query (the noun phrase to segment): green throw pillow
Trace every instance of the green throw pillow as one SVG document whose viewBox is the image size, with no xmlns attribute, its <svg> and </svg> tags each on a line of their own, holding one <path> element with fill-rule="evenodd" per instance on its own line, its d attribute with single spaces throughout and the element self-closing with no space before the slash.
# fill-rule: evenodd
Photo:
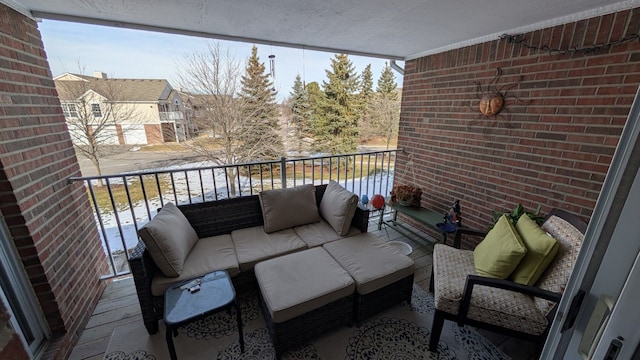
<svg viewBox="0 0 640 360">
<path fill-rule="evenodd" d="M 558 252 L 559 246 L 557 240 L 550 236 L 525 214 L 520 217 L 516 224 L 516 228 L 528 250 L 525 256 L 511 276 L 512 280 L 519 283 L 527 285 L 534 285 L 551 263 Z"/>
<path fill-rule="evenodd" d="M 526 248 L 518 233 L 508 219 L 506 215 L 503 215 L 489 232 L 482 242 L 478 244 L 473 253 L 476 271 L 478 275 L 494 278 L 505 279 L 514 271 L 527 252 Z"/>
</svg>

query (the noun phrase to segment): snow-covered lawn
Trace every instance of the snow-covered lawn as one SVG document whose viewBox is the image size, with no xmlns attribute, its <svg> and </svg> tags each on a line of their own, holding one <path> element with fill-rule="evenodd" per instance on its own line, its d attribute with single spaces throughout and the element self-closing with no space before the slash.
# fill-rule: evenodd
<svg viewBox="0 0 640 360">
<path fill-rule="evenodd" d="M 156 213 L 163 203 L 172 202 L 179 204 L 197 203 L 215 200 L 217 195 L 219 199 L 228 197 L 227 184 L 225 173 L 220 169 L 189 170 L 173 173 L 173 183 L 168 192 L 162 192 L 162 202 L 159 196 L 148 198 L 148 202 L 141 201 L 134 203 L 133 207 L 127 206 L 121 206 L 115 211 L 111 209 L 100 209 L 100 219 L 95 215 L 105 253 L 121 253 L 125 248 L 129 250 L 134 248 L 138 241 L 136 230 L 148 222 Z M 367 194 L 370 199 L 373 194 L 388 195 L 393 182 L 394 172 L 386 169 L 369 176 L 345 179 L 340 178 L 340 184 L 357 195 Z M 243 196 L 249 195 L 253 186 L 253 193 L 257 194 L 261 189 L 259 181 L 240 176 L 240 187 Z M 287 179 L 287 187 L 311 183 L 320 184 L 319 180 L 297 178 L 294 184 L 293 179 Z M 191 169 L 199 167 L 210 167 L 214 165 L 206 162 L 183 164 L 179 169 Z M 122 178 L 116 178 L 109 180 L 111 184 L 122 184 Z M 280 179 L 275 179 L 274 184 L 276 188 L 280 187 Z M 169 169 L 154 169 L 160 173 Z M 271 187 L 271 178 L 266 186 Z M 175 166 L 170 170 L 176 170 Z M 329 181 L 324 179 L 324 183 Z"/>
</svg>

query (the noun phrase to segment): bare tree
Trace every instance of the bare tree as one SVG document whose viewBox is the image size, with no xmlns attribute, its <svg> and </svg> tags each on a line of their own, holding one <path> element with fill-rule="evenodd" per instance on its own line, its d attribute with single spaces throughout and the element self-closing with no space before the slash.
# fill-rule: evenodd
<svg viewBox="0 0 640 360">
<path fill-rule="evenodd" d="M 69 74 L 65 78 L 55 81 L 56 86 L 69 130 L 71 136 L 77 152 L 91 161 L 100 177 L 102 174 L 100 160 L 105 154 L 107 145 L 120 145 L 119 138 L 127 131 L 128 127 L 136 123 L 136 108 L 122 101 L 119 85 L 111 81 L 82 75 Z"/>
<path fill-rule="evenodd" d="M 189 142 L 193 151 L 219 165 L 236 164 L 258 160 L 264 152 L 265 142 L 256 141 L 256 136 L 264 135 L 264 129 L 260 128 L 260 123 L 248 120 L 264 111 L 250 99 L 237 95 L 242 87 L 241 79 L 244 74 L 242 62 L 238 60 L 228 50 L 223 50 L 219 43 L 209 43 L 206 50 L 185 55 L 183 61 L 178 65 L 179 69 L 178 75 L 180 87 L 188 91 L 197 109 L 194 113 L 194 121 L 202 134 Z M 230 184 L 231 197 L 236 195 L 236 169 L 227 167 L 226 174 Z"/>
<path fill-rule="evenodd" d="M 368 107 L 369 111 L 369 128 L 378 136 L 383 137 L 386 145 L 386 149 L 388 150 L 393 139 L 398 136 L 398 132 L 400 113 L 400 100 L 385 97 L 378 93 L 376 93 L 371 99 Z"/>
</svg>

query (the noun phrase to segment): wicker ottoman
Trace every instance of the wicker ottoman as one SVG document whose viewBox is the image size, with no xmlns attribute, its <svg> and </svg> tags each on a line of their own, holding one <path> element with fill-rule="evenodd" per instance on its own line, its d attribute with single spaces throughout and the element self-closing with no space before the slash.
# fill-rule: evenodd
<svg viewBox="0 0 640 360">
<path fill-rule="evenodd" d="M 414 273 L 414 263 L 412 259 L 398 252 L 378 237 L 370 233 L 364 233 L 356 236 L 328 243 L 323 245 L 324 249 L 349 273 L 356 283 L 355 306 L 354 315 L 357 322 L 403 301 L 411 302 Z"/>
<path fill-rule="evenodd" d="M 308 342 L 315 337 L 337 327 L 352 324 L 355 283 L 349 274 L 321 247 L 303 251 L 260 262 L 255 267 L 255 273 L 259 286 L 262 311 L 273 342 L 277 358 L 286 350 Z"/>
</svg>

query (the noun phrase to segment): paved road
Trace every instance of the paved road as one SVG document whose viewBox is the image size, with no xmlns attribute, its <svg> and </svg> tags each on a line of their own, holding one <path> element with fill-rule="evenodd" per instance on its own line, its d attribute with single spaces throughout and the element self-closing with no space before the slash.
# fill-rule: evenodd
<svg viewBox="0 0 640 360">
<path fill-rule="evenodd" d="M 115 146 L 107 150 L 109 153 L 101 159 L 101 167 L 103 175 L 109 175 L 141 170 L 152 169 L 177 165 L 202 160 L 198 156 L 188 151 L 151 151 L 147 150 L 131 151 L 135 147 L 122 145 L 124 146 Z M 88 159 L 83 156 L 78 154 L 78 159 L 83 176 L 96 176 L 97 172 L 94 166 Z M 367 146 L 361 146 L 359 151 L 378 151 L 385 150 L 385 147 Z"/>
<path fill-rule="evenodd" d="M 131 151 L 127 148 L 123 148 L 107 155 L 101 159 L 101 169 L 103 175 L 107 175 L 149 169 L 172 166 L 200 160 L 197 156 L 185 151 Z M 83 176 L 96 176 L 97 172 L 92 163 L 86 158 L 78 154 L 78 158 L 81 170 Z"/>
</svg>

